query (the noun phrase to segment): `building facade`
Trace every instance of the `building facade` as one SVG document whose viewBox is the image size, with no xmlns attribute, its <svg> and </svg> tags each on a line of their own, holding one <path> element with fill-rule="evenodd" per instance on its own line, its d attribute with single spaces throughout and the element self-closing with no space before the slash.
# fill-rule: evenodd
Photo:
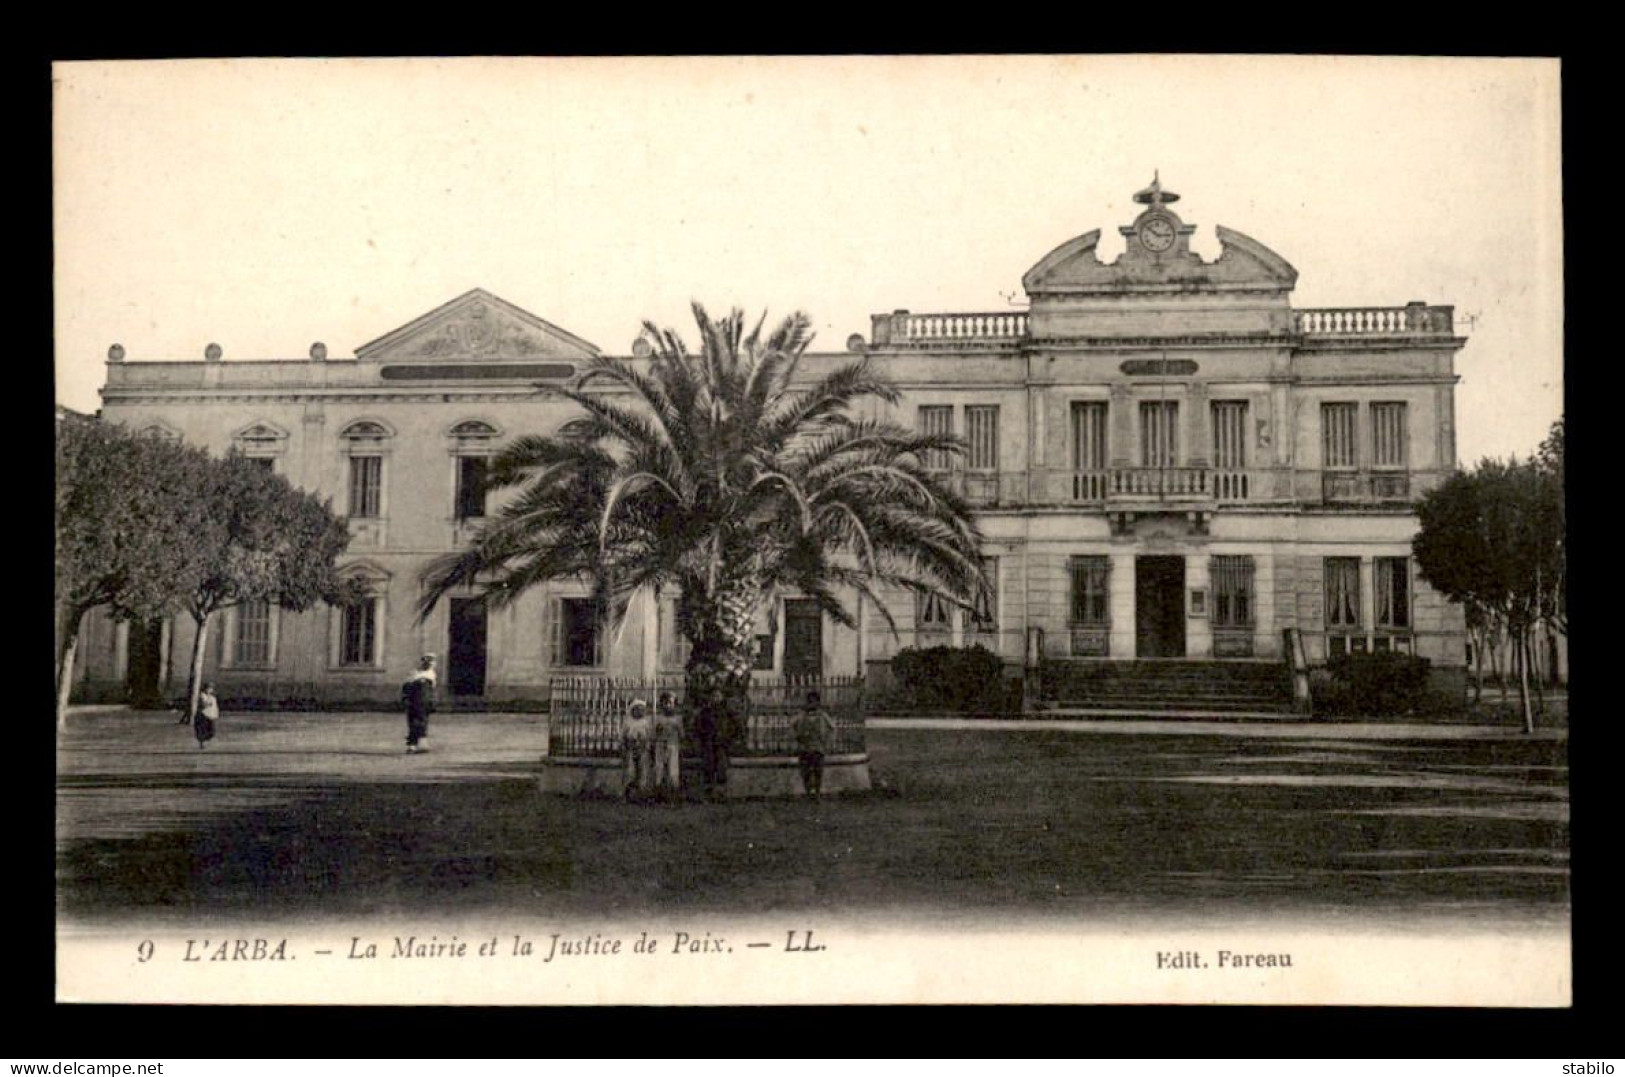
<svg viewBox="0 0 1625 1077">
<path fill-rule="evenodd" d="M 1295 269 L 1261 242 L 1219 226 L 1220 256 L 1209 262 L 1189 248 L 1194 229 L 1171 208 L 1179 197 L 1155 183 L 1135 196 L 1144 211 L 1119 228 L 1127 248 L 1110 264 L 1098 257 L 1099 229 L 1061 243 L 1023 276 L 1028 308 L 993 313 L 875 314 L 869 339 L 853 336 L 845 353 L 809 355 L 799 370 L 808 380 L 862 352 L 903 391 L 889 418 L 965 439 L 963 458 L 934 462 L 977 508 L 992 593 L 971 611 L 898 592 L 889 599 L 896 635 L 870 610 L 858 633 L 839 629 L 793 595 L 760 612 L 758 669 L 771 674 L 847 674 L 881 666 L 902 646 L 985 644 L 1015 666 L 1026 658 L 1281 660 L 1284 629 L 1298 629 L 1312 665 L 1344 652 L 1402 651 L 1430 658 L 1437 673 L 1460 677 L 1465 661 L 1463 614 L 1420 579 L 1411 553 L 1416 499 L 1454 469 L 1454 358 L 1462 346 L 1448 306 L 1294 309 Z M 557 428 L 573 407 L 538 394 L 536 384 L 567 379 L 597 347 L 493 295 L 476 289 L 339 359 L 315 344 L 306 360 L 225 361 L 213 345 L 203 361 L 126 362 L 120 347 L 110 353 L 102 417 L 137 429 L 158 428 L 220 452 L 234 445 L 300 486 L 330 496 L 353 530 L 344 570 L 368 582 L 373 598 L 354 606 L 294 614 L 261 605 L 227 611 L 206 659 L 226 695 L 321 701 L 391 699 L 419 653 L 441 653 L 452 694 L 487 700 L 538 698 L 556 676 L 644 676 L 681 670 L 684 644 L 673 628 L 674 596 L 644 596 L 626 623 L 605 633 L 593 622 L 584 585 L 559 585 L 492 612 L 472 594 L 445 601 L 423 625 L 414 621 L 419 571 L 434 557 L 463 544 L 489 508 L 481 483 L 485 462 L 508 438 Z M 84 697 L 175 693 L 183 686 L 192 628 L 184 616 L 162 625 L 90 625 L 78 674 Z"/>
</svg>

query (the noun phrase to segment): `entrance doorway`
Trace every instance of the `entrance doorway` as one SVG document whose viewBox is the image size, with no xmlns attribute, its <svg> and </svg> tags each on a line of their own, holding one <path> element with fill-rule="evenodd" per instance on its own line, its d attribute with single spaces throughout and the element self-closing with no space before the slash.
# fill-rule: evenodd
<svg viewBox="0 0 1625 1077">
<path fill-rule="evenodd" d="M 155 619 L 149 622 L 131 621 L 128 625 L 127 643 L 126 691 L 128 700 L 133 706 L 148 707 L 159 704 L 162 699 L 160 681 L 163 669 L 163 625 L 161 620 Z"/>
<path fill-rule="evenodd" d="M 822 612 L 814 599 L 785 599 L 785 636 L 783 672 L 786 676 L 819 676 L 822 672 Z"/>
<path fill-rule="evenodd" d="M 1136 616 L 1137 656 L 1145 658 L 1184 657 L 1186 652 L 1185 614 L 1184 610 L 1185 564 L 1182 556 L 1138 556 L 1136 560 Z"/>
<path fill-rule="evenodd" d="M 448 661 L 448 681 L 451 694 L 455 696 L 476 696 L 484 694 L 486 676 L 487 614 L 485 601 L 481 598 L 453 598 L 450 603 Z"/>
</svg>

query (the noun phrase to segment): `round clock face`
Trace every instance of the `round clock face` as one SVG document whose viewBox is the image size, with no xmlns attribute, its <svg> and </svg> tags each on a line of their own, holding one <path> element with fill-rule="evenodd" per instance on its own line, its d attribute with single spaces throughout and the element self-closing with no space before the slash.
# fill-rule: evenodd
<svg viewBox="0 0 1625 1077">
<path fill-rule="evenodd" d="M 1167 250 L 1174 244 L 1175 232 L 1173 225 L 1166 219 L 1161 217 L 1153 217 L 1140 226 L 1138 236 L 1143 245 L 1152 252 L 1162 252 Z"/>
</svg>

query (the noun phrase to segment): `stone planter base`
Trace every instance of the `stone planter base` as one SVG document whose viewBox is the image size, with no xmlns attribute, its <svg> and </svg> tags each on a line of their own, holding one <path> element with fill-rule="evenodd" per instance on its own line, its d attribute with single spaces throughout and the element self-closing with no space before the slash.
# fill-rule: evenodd
<svg viewBox="0 0 1625 1077">
<path fill-rule="evenodd" d="M 542 793 L 572 795 L 595 793 L 618 797 L 624 794 L 626 782 L 625 769 L 619 759 L 600 757 L 548 757 L 543 758 L 538 784 Z M 726 787 L 728 799 L 759 797 L 797 797 L 805 795 L 797 757 L 791 756 L 732 758 Z M 871 786 L 868 753 L 827 756 L 823 770 L 823 793 L 834 794 L 868 791 Z M 703 787 L 703 773 L 698 759 L 683 759 L 681 774 L 684 790 Z"/>
</svg>

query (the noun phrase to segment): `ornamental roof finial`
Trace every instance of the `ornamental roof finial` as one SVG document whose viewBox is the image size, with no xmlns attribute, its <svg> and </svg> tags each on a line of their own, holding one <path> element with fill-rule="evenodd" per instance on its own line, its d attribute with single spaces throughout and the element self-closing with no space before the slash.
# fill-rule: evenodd
<svg viewBox="0 0 1625 1077">
<path fill-rule="evenodd" d="M 1151 185 L 1135 194 L 1133 198 L 1136 202 L 1153 206 L 1168 204 L 1178 201 L 1180 196 L 1172 191 L 1164 191 L 1160 183 L 1160 174 L 1159 170 L 1154 170 L 1154 177 Z"/>
</svg>

